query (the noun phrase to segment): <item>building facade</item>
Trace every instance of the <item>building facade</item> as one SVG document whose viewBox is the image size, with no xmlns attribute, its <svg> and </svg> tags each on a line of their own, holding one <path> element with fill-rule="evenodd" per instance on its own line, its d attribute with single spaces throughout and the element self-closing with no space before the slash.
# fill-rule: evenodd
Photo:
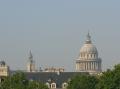
<svg viewBox="0 0 120 89">
<path fill-rule="evenodd" d="M 65 72 L 63 67 L 57 68 L 53 67 L 45 68 L 43 71 L 40 67 L 40 71 L 35 68 L 35 61 L 33 60 L 33 56 L 31 52 L 31 50 L 29 54 L 29 59 L 27 63 L 27 70 L 22 72 L 26 73 L 25 74 L 27 78 L 28 79 L 32 81 L 34 80 L 36 81 L 40 81 L 48 86 L 48 88 L 53 89 L 66 89 L 67 85 L 68 87 L 68 83 L 71 79 L 71 78 L 77 75 L 84 74 L 98 74 L 102 72 L 101 66 L 101 62 L 102 62 L 101 58 L 98 57 L 98 53 L 97 48 L 93 44 L 91 40 L 91 36 L 89 34 L 88 32 L 87 37 L 87 38 L 83 46 L 81 47 L 78 59 L 76 61 L 76 71 L 74 72 Z M 4 61 L 1 61 L 0 64 L 0 77 L 8 76 L 9 74 L 9 67 L 6 65 Z M 17 71 L 10 71 L 11 75 L 15 73 Z"/>
<path fill-rule="evenodd" d="M 31 81 L 35 80 L 36 81 L 40 81 L 48 86 L 49 89 L 66 89 L 68 85 L 68 83 L 71 79 L 73 77 L 78 75 L 85 74 L 87 75 L 88 73 L 83 72 L 85 73 L 79 72 L 59 72 L 61 73 L 53 72 L 24 72 L 27 77 L 27 79 L 29 79 Z"/>
<path fill-rule="evenodd" d="M 5 77 L 9 76 L 10 70 L 9 72 L 9 67 L 4 61 L 0 61 L 0 83 L 4 78 Z"/>
<path fill-rule="evenodd" d="M 76 61 L 76 71 L 79 72 L 87 72 L 91 74 L 97 74 L 101 72 L 102 71 L 101 66 L 101 58 L 98 57 L 98 52 L 96 46 L 95 48 L 95 44 L 94 46 L 91 40 L 91 37 L 88 32 L 87 37 L 87 38 L 84 44 L 80 50 L 80 53 L 78 59 Z"/>
<path fill-rule="evenodd" d="M 60 68 L 50 67 L 49 68 L 45 68 L 44 72 L 55 72 L 59 73 L 60 72 L 64 72 L 65 69 L 64 68 Z"/>
</svg>

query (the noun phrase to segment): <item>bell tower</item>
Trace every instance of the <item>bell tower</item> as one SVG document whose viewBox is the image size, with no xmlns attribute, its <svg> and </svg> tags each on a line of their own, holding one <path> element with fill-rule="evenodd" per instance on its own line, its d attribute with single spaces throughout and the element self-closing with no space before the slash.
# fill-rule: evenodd
<svg viewBox="0 0 120 89">
<path fill-rule="evenodd" d="M 36 72 L 35 67 L 35 61 L 33 60 L 33 56 L 30 50 L 29 55 L 27 65 L 27 72 Z"/>
</svg>

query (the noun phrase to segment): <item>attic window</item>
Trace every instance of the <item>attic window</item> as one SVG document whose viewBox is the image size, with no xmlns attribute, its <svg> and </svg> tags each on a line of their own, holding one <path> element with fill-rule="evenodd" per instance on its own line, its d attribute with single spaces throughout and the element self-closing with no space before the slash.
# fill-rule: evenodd
<svg viewBox="0 0 120 89">
<path fill-rule="evenodd" d="M 65 89 L 67 88 L 68 84 L 66 82 L 62 84 L 62 88 Z"/>
<path fill-rule="evenodd" d="M 56 87 L 56 83 L 52 83 L 51 86 L 52 89 L 55 89 Z"/>
</svg>

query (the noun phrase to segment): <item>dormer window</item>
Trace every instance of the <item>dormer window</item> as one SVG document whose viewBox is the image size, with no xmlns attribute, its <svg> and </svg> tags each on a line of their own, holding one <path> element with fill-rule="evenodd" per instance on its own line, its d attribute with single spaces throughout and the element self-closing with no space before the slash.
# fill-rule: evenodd
<svg viewBox="0 0 120 89">
<path fill-rule="evenodd" d="M 62 84 L 62 88 L 65 89 L 67 89 L 68 84 L 66 82 Z"/>
<path fill-rule="evenodd" d="M 56 89 L 56 83 L 51 83 L 51 87 L 52 89 Z"/>
</svg>

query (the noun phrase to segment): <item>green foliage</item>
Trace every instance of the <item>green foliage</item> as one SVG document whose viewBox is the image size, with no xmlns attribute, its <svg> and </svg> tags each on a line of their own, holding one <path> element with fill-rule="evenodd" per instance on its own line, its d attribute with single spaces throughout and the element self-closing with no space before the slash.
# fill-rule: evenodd
<svg viewBox="0 0 120 89">
<path fill-rule="evenodd" d="M 115 66 L 113 70 L 108 70 L 105 72 L 103 74 L 100 78 L 99 81 L 98 86 L 97 84 L 96 89 L 120 89 L 120 64 L 119 64 Z"/>
<path fill-rule="evenodd" d="M 108 69 L 105 73 L 104 71 L 103 74 L 98 76 L 82 75 L 78 75 L 74 77 L 69 81 L 67 89 L 120 89 L 120 64 L 117 65 L 113 68 L 115 69 L 109 70 Z M 27 80 L 25 75 L 24 74 L 24 73 L 19 72 L 17 73 L 16 73 L 9 77 L 5 78 L 5 80 L 1 83 L 0 84 L 0 89 L 48 89 L 48 87 L 42 83 L 40 82 L 35 81 L 31 81 Z"/>
<path fill-rule="evenodd" d="M 27 80 L 25 75 L 23 74 L 25 73 L 19 72 L 17 73 L 16 73 L 9 77 L 5 78 L 5 79 L 0 85 L 0 89 L 48 89 L 47 86 L 39 82 L 35 81 L 29 81 Z"/>
<path fill-rule="evenodd" d="M 67 89 L 95 89 L 95 85 L 98 83 L 98 79 L 94 76 L 86 75 L 81 75 L 77 76 L 74 76 L 76 77 L 72 78 L 68 85 Z"/>
<path fill-rule="evenodd" d="M 48 87 L 43 84 L 44 83 L 33 81 L 29 81 L 28 89 L 48 89 Z"/>
<path fill-rule="evenodd" d="M 114 69 L 110 70 L 110 69 L 105 72 L 102 73 L 102 75 L 95 76 L 83 75 L 77 76 L 73 78 L 72 79 L 69 83 L 68 88 L 66 89 L 120 89 L 120 64 L 116 65 L 115 65 Z"/>
</svg>

